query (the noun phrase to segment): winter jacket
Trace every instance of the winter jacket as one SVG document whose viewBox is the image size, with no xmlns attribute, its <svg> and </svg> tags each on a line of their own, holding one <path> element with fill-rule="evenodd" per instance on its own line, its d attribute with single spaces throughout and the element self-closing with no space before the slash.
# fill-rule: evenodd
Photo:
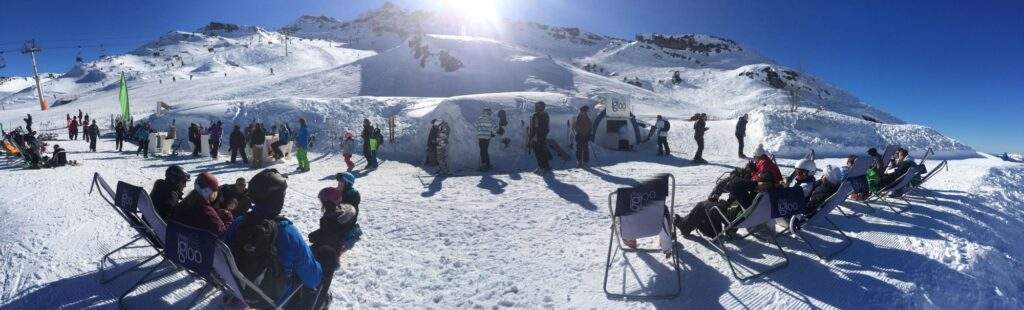
<svg viewBox="0 0 1024 310">
<path fill-rule="evenodd" d="M 198 126 L 194 125 L 193 125 L 189 127 L 188 132 L 188 137 L 189 141 L 196 143 L 200 142 L 201 136 L 200 131 Z"/>
<path fill-rule="evenodd" d="M 737 137 L 743 137 L 745 136 L 747 121 L 747 117 L 740 117 L 737 122 L 736 126 L 735 135 Z"/>
<path fill-rule="evenodd" d="M 126 128 L 125 128 L 124 124 L 119 122 L 116 126 L 115 129 L 115 133 L 118 138 L 124 137 L 126 132 Z"/>
<path fill-rule="evenodd" d="M 752 181 L 756 182 L 760 182 L 760 174 L 764 173 L 768 173 L 773 175 L 776 180 L 783 180 L 782 175 L 777 165 L 766 155 L 762 154 L 754 159 L 755 168 L 751 176 Z"/>
<path fill-rule="evenodd" d="M 301 126 L 296 137 L 296 144 L 298 148 L 303 149 L 307 149 L 309 145 L 310 136 L 307 126 Z"/>
<path fill-rule="evenodd" d="M 805 198 L 810 196 L 815 188 L 816 184 L 816 180 L 813 177 L 809 177 L 803 180 L 796 180 L 796 183 L 792 186 L 796 187 L 800 187 L 802 190 Z"/>
<path fill-rule="evenodd" d="M 249 143 L 252 146 L 259 146 L 264 144 L 266 139 L 264 130 L 260 127 L 255 127 L 252 132 L 250 136 Z"/>
<path fill-rule="evenodd" d="M 169 128 L 167 134 L 166 139 L 168 139 L 172 140 L 176 139 L 176 126 L 172 124 Z"/>
<path fill-rule="evenodd" d="M 450 130 L 449 126 L 448 126 L 447 122 L 442 122 L 438 127 L 437 134 L 435 142 L 437 148 L 443 148 L 447 147 L 448 143 L 448 138 Z"/>
<path fill-rule="evenodd" d="M 233 130 L 229 138 L 229 146 L 232 148 L 243 148 L 245 145 L 245 137 L 240 130 Z"/>
<path fill-rule="evenodd" d="M 477 139 L 483 139 L 488 140 L 492 138 L 495 134 L 496 127 L 495 129 L 494 123 L 489 114 L 482 114 L 477 120 L 476 125 Z"/>
<path fill-rule="evenodd" d="M 434 124 L 431 124 L 431 127 L 428 133 L 427 144 L 428 144 L 428 148 L 434 148 L 436 147 L 438 131 L 438 126 Z"/>
<path fill-rule="evenodd" d="M 232 212 L 233 216 L 237 217 L 246 213 L 252 208 L 252 202 L 247 191 L 241 189 L 234 184 L 227 184 L 219 186 L 219 194 L 224 201 L 227 201 L 233 199 L 237 202 L 236 208 Z"/>
<path fill-rule="evenodd" d="M 343 139 L 342 146 L 343 154 L 353 154 L 355 145 L 354 144 L 354 139 L 349 138 L 344 140 Z"/>
<path fill-rule="evenodd" d="M 90 137 L 91 140 L 96 139 L 99 135 L 99 129 L 97 125 L 93 124 L 93 125 L 88 126 L 87 133 Z"/>
<path fill-rule="evenodd" d="M 359 207 L 361 200 L 361 196 L 359 191 L 350 186 L 346 188 L 346 191 L 342 195 L 342 203 L 352 204 L 356 209 L 357 214 L 358 216 Z"/>
<path fill-rule="evenodd" d="M 136 140 L 140 142 L 147 142 L 149 141 L 149 137 L 150 131 L 148 128 L 144 127 L 140 127 L 137 131 L 136 129 L 135 137 L 136 135 Z"/>
<path fill-rule="evenodd" d="M 210 136 L 210 140 L 218 142 L 221 140 L 222 133 L 223 131 L 222 126 L 218 124 L 214 124 L 209 128 L 207 132 Z"/>
<path fill-rule="evenodd" d="M 292 277 L 297 276 L 306 288 L 314 288 L 319 285 L 322 273 L 321 266 L 314 256 L 309 246 L 305 241 L 303 236 L 290 220 L 281 217 L 277 218 L 278 225 L 277 250 L 282 274 L 285 278 L 284 283 L 292 283 Z M 243 215 L 232 222 L 227 231 L 223 236 L 224 242 L 230 245 L 232 237 L 238 226 L 249 215 Z M 291 287 L 286 287 L 282 291 L 290 291 Z"/>
<path fill-rule="evenodd" d="M 657 129 L 658 138 L 659 137 L 667 137 L 667 133 L 669 129 L 669 123 L 665 118 L 658 120 L 655 125 Z"/>
<path fill-rule="evenodd" d="M 77 120 L 73 119 L 71 125 L 71 126 L 69 129 L 71 132 L 77 134 L 79 131 L 79 123 Z"/>
<path fill-rule="evenodd" d="M 540 111 L 534 113 L 531 118 L 530 128 L 531 138 L 531 142 L 543 142 L 547 140 L 547 136 L 549 132 L 549 122 L 550 120 L 548 114 L 544 111 Z"/>
<path fill-rule="evenodd" d="M 158 179 L 154 184 L 153 188 L 150 193 L 150 197 L 157 212 L 165 221 L 171 219 L 171 214 L 175 212 L 179 207 L 184 194 L 179 190 L 173 187 L 176 186 L 170 182 L 163 179 Z"/>
<path fill-rule="evenodd" d="M 368 121 L 364 122 L 361 134 L 361 137 L 364 143 L 364 145 L 368 145 L 370 136 L 372 135 L 373 129 L 373 128 Z"/>
<path fill-rule="evenodd" d="M 694 137 L 698 139 L 703 139 L 703 137 L 705 133 L 708 129 L 706 126 L 706 122 L 702 119 L 698 120 L 694 123 Z"/>
<path fill-rule="evenodd" d="M 808 200 L 805 211 L 805 214 L 809 215 L 815 213 L 838 189 L 838 185 L 827 181 L 823 179 L 820 179 L 814 183 L 813 190 L 808 198 Z"/>
<path fill-rule="evenodd" d="M 281 125 L 279 128 L 278 132 L 278 136 L 279 142 L 283 143 L 281 144 L 286 144 L 290 141 L 291 137 L 290 136 L 291 132 L 289 128 L 285 126 Z"/>
<path fill-rule="evenodd" d="M 197 192 L 193 191 L 184 199 L 180 207 L 174 212 L 171 215 L 172 220 L 186 225 L 205 230 L 218 236 L 223 236 L 233 219 L 232 213 L 222 209 L 216 209 Z"/>
<path fill-rule="evenodd" d="M 575 131 L 577 140 L 585 139 L 589 138 L 593 125 L 587 113 L 581 111 L 576 117 L 575 121 L 573 124 L 573 130 Z"/>
</svg>

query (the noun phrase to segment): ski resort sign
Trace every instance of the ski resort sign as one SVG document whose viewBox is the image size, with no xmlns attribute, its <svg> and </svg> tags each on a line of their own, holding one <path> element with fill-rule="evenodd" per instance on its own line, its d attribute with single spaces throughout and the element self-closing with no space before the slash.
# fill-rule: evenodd
<svg viewBox="0 0 1024 310">
<path fill-rule="evenodd" d="M 610 102 L 607 106 L 606 115 L 610 118 L 629 118 L 631 113 L 631 106 L 628 101 L 623 101 L 615 100 Z"/>
</svg>

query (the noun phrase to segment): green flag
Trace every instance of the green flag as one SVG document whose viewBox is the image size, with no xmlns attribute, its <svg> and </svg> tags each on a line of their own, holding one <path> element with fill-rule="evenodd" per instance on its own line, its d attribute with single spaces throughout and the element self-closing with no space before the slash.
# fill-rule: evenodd
<svg viewBox="0 0 1024 310">
<path fill-rule="evenodd" d="M 125 78 L 122 72 L 120 82 L 119 97 L 121 113 L 121 117 L 123 121 L 127 122 L 130 118 L 130 107 L 128 95 L 128 90 Z"/>
</svg>

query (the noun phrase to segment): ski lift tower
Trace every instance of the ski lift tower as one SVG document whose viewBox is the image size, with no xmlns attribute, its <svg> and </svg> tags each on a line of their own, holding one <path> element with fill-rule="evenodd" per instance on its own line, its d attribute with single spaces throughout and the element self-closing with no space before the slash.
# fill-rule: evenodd
<svg viewBox="0 0 1024 310">
<path fill-rule="evenodd" d="M 43 98 L 41 90 L 41 84 L 37 68 L 37 63 L 35 57 L 35 53 L 43 51 L 37 46 L 34 40 L 30 41 L 26 42 L 24 47 L 22 51 L 23 54 L 30 54 L 32 60 L 32 64 L 33 72 L 35 78 L 37 93 L 39 99 L 41 110 L 43 111 L 47 110 L 47 106 Z"/>
</svg>

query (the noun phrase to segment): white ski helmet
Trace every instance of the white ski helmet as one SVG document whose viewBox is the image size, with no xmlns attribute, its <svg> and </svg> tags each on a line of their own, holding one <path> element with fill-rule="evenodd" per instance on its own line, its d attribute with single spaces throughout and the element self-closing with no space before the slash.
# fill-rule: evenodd
<svg viewBox="0 0 1024 310">
<path fill-rule="evenodd" d="M 798 161 L 795 166 L 798 169 L 800 169 L 813 173 L 816 171 L 816 166 L 813 160 L 804 158 Z"/>
</svg>

